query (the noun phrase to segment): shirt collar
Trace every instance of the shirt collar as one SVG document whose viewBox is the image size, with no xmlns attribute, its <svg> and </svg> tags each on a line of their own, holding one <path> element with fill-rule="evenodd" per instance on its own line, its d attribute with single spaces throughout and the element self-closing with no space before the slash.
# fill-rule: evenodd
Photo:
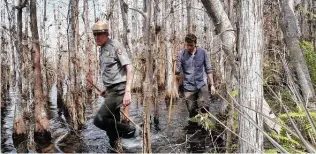
<svg viewBox="0 0 316 154">
<path fill-rule="evenodd" d="M 186 50 L 190 55 L 196 55 L 196 54 L 198 51 L 198 47 L 195 47 L 195 51 L 193 53 L 189 52 L 186 48 Z"/>
</svg>

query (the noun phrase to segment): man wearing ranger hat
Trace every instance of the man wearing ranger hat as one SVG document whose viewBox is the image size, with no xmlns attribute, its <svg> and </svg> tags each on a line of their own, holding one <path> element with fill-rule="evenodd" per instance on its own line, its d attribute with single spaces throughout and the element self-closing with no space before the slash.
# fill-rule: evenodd
<svg viewBox="0 0 316 154">
<path fill-rule="evenodd" d="M 130 105 L 131 101 L 131 85 L 133 77 L 133 68 L 131 62 L 131 60 L 122 44 L 109 38 L 109 32 L 108 25 L 101 21 L 97 21 L 93 26 L 92 29 L 96 44 L 101 47 L 100 52 L 100 66 L 103 84 L 107 88 L 99 94 L 103 96 L 105 101 L 97 113 L 94 119 L 94 124 L 101 129 L 105 130 L 109 138 L 109 141 L 112 148 L 116 148 L 116 143 L 119 137 L 133 137 L 138 134 L 135 127 L 125 124 L 120 122 L 120 110 L 121 106 L 125 107 Z"/>
</svg>

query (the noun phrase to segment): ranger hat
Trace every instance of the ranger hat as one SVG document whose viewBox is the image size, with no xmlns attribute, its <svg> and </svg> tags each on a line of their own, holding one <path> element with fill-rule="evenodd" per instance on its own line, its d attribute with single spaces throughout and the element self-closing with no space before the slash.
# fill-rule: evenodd
<svg viewBox="0 0 316 154">
<path fill-rule="evenodd" d="M 93 34 L 94 33 L 98 33 L 107 32 L 108 30 L 108 26 L 105 22 L 99 21 L 95 23 L 92 27 Z"/>
</svg>

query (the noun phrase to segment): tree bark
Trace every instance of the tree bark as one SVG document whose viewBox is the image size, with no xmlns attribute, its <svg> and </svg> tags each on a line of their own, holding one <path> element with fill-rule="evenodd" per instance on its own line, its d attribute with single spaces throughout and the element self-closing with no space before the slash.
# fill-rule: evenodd
<svg viewBox="0 0 316 154">
<path fill-rule="evenodd" d="M 54 21 L 56 22 L 55 26 L 57 35 L 57 55 L 56 60 L 57 58 L 56 68 L 62 68 L 61 60 L 62 58 L 61 38 L 60 27 L 61 23 L 59 17 L 59 10 L 58 6 L 56 11 L 56 8 L 54 4 Z M 61 113 L 64 102 L 63 101 L 63 82 L 65 78 L 63 71 L 63 69 L 58 69 L 56 73 L 56 80 L 57 98 L 57 107 L 59 111 L 59 113 Z"/>
<path fill-rule="evenodd" d="M 151 23 L 151 17 L 153 0 L 148 0 L 146 3 L 148 13 L 147 11 L 146 26 L 145 33 L 145 43 L 146 51 L 146 73 L 143 92 L 144 92 L 144 103 L 143 101 L 144 109 L 144 118 L 143 139 L 143 153 L 151 153 L 150 131 L 150 105 L 153 100 L 153 96 L 152 91 L 153 93 L 153 86 L 152 88 L 153 82 L 153 61 L 151 43 L 151 29 L 150 31 Z"/>
<path fill-rule="evenodd" d="M 3 98 L 5 98 L 6 92 L 7 91 L 6 88 L 7 83 L 6 74 L 7 68 L 6 70 L 4 62 L 6 55 L 6 47 L 5 49 L 6 44 L 5 39 L 4 32 L 2 29 L 0 36 L 1 34 L 0 47 L 0 80 L 2 81 L 0 87 L 0 101 L 1 111 L 3 106 L 4 107 L 5 106 L 5 102 L 2 102 Z M 0 26 L 4 26 L 4 9 L 1 9 L 1 13 L 0 15 L 1 17 L 0 22 L 3 24 Z M 4 71 L 3 73 L 1 72 Z"/>
<path fill-rule="evenodd" d="M 67 94 L 66 107 L 67 107 L 70 119 L 71 125 L 74 130 L 78 130 L 76 107 L 76 99 L 75 97 L 77 92 L 75 87 L 76 85 L 76 74 L 75 65 L 74 67 L 76 60 L 77 62 L 76 55 L 76 43 L 75 28 L 76 20 L 75 11 L 76 3 L 78 3 L 78 0 L 70 0 L 69 3 L 69 22 L 67 36 L 68 34 L 68 53 L 69 57 L 68 62 L 68 78 L 70 79 L 70 83 L 68 86 Z"/>
<path fill-rule="evenodd" d="M 312 18 L 310 32 L 311 30 L 311 37 L 313 38 L 312 43 L 313 41 L 314 51 L 315 53 L 316 51 L 316 3 L 315 1 L 311 1 L 312 5 L 311 3 L 312 13 L 314 16 L 314 18 Z"/>
<path fill-rule="evenodd" d="M 49 120 L 47 119 L 47 115 L 44 107 L 46 102 L 43 93 L 43 89 L 41 67 L 40 59 L 41 59 L 40 49 L 39 42 L 39 38 L 37 24 L 36 0 L 30 0 L 30 16 L 31 22 L 32 42 L 32 48 L 34 52 L 34 81 L 35 111 L 35 134 L 39 135 L 40 136 L 44 134 L 48 136 L 47 137 L 51 138 L 50 135 Z"/>
<path fill-rule="evenodd" d="M 211 18 L 215 27 L 216 27 L 216 33 L 220 35 L 221 37 L 222 44 L 225 55 L 223 54 L 220 56 L 225 56 L 226 54 L 227 58 L 222 58 L 222 59 L 226 59 L 226 61 L 223 62 L 223 68 L 219 68 L 223 82 L 225 85 L 226 89 L 225 91 L 229 94 L 235 89 L 234 85 L 237 85 L 233 82 L 236 81 L 238 68 L 236 67 L 235 63 L 235 59 L 233 54 L 236 37 L 235 39 L 235 33 L 233 29 L 233 27 L 228 17 L 228 16 L 224 10 L 223 6 L 219 0 L 201 0 L 201 1 L 203 5 L 206 9 L 208 14 Z M 231 105 L 228 109 L 229 109 L 228 120 L 228 127 L 232 130 L 234 130 L 233 125 L 233 118 L 234 110 L 233 101 L 230 99 L 228 99 Z M 226 147 L 230 147 L 226 150 L 229 150 L 231 146 L 232 142 L 231 137 L 232 136 L 230 131 L 227 131 L 227 134 Z M 230 0 L 230 3 L 232 3 L 232 0 Z M 228 8 L 231 9 L 233 8 Z M 219 81 L 214 81 L 217 82 Z M 229 152 L 231 151 L 226 151 Z"/>
<path fill-rule="evenodd" d="M 239 102 L 242 102 L 243 106 L 246 106 L 240 108 L 242 112 L 249 115 L 251 119 L 248 119 L 240 115 L 239 118 L 239 136 L 243 138 L 253 145 L 257 149 L 254 149 L 241 139 L 239 141 L 239 152 L 244 153 L 255 153 L 263 150 L 263 134 L 248 120 L 254 121 L 259 127 L 263 127 L 263 119 L 261 115 L 253 111 L 246 108 L 247 107 L 256 111 L 260 113 L 262 112 L 263 98 L 263 83 L 262 79 L 263 73 L 262 55 L 264 47 L 263 40 L 263 0 L 259 0 L 255 2 L 248 0 L 240 1 L 240 20 L 239 18 L 240 28 L 238 42 L 238 51 L 240 51 L 240 78 L 239 82 L 240 90 L 240 98 Z"/>
<path fill-rule="evenodd" d="M 192 1 L 190 0 L 186 0 L 187 15 L 187 31 L 188 33 L 192 33 L 192 26 L 191 15 Z"/>
<path fill-rule="evenodd" d="M 49 98 L 49 92 L 52 86 L 51 86 L 52 84 L 50 78 L 51 78 L 48 73 L 48 65 L 47 60 L 48 62 L 47 55 L 47 47 L 43 46 L 43 51 L 42 58 L 41 62 L 43 62 L 43 67 L 45 68 L 42 68 L 44 72 L 43 75 L 43 94 L 46 100 L 50 99 Z M 43 17 L 43 22 L 41 27 L 42 31 L 42 43 L 45 44 L 47 43 L 48 36 L 47 38 L 46 34 L 46 30 L 47 12 L 47 0 L 44 0 L 43 3 L 43 12 L 44 10 Z"/>
<path fill-rule="evenodd" d="M 81 97 L 82 95 L 81 90 L 80 92 L 81 87 L 79 87 L 80 83 L 78 83 L 79 70 L 78 70 L 80 63 L 80 61 L 76 54 L 78 50 L 78 44 L 77 27 L 79 23 L 78 22 L 78 0 L 70 0 L 69 7 L 69 14 L 68 37 L 68 43 L 69 59 L 68 63 L 69 67 L 69 72 L 70 84 L 68 87 L 67 101 L 67 105 L 66 105 L 69 113 L 71 125 L 74 130 L 77 130 L 83 125 L 84 121 L 84 109 Z"/>
<path fill-rule="evenodd" d="M 288 0 L 282 0 L 280 1 L 281 5 L 281 12 L 283 25 L 281 26 L 284 36 L 285 42 L 289 51 L 290 51 L 291 62 L 297 75 L 298 80 L 299 84 L 302 94 L 304 102 L 307 102 L 315 97 L 315 92 L 312 85 L 311 79 L 306 62 L 305 62 L 303 54 L 301 49 L 298 43 L 300 36 L 300 32 L 298 26 L 298 22 L 294 13 L 294 10 L 290 7 L 289 2 Z"/>
<path fill-rule="evenodd" d="M 20 7 L 18 5 L 17 7 L 12 9 L 11 11 L 11 15 L 8 16 L 9 18 L 11 36 L 12 54 L 13 68 L 14 68 L 13 72 L 14 72 L 12 77 L 13 81 L 12 83 L 13 87 L 14 93 L 15 94 L 11 101 L 16 102 L 15 105 L 14 121 L 13 130 L 13 138 L 16 139 L 14 144 L 19 144 L 22 142 L 18 139 L 23 139 L 26 137 L 26 126 L 24 116 L 23 105 L 25 105 L 22 101 L 21 92 L 22 94 L 22 88 L 21 84 L 22 80 L 20 72 L 21 72 L 20 66 L 19 43 L 16 38 L 20 37 L 19 36 L 16 32 L 15 27 L 15 9 Z M 22 17 L 17 17 L 17 19 L 20 19 L 20 25 L 22 21 Z M 6 0 L 5 0 L 7 8 L 7 9 L 9 13 L 8 4 Z M 19 15 L 17 16 L 22 16 L 22 9 L 21 12 L 17 14 Z M 20 0 L 18 4 L 21 4 Z"/>
<path fill-rule="evenodd" d="M 129 31 L 128 24 L 127 16 L 128 6 L 124 1 L 125 0 L 120 0 L 121 16 L 122 16 L 123 26 L 123 43 L 125 47 L 127 52 L 131 55 L 132 54 L 130 49 L 128 39 L 128 35 Z"/>
<path fill-rule="evenodd" d="M 228 74 L 222 79 L 230 78 L 230 74 L 236 76 L 237 74 L 237 68 L 235 64 L 235 59 L 232 53 L 235 42 L 235 34 L 231 23 L 227 15 L 224 10 L 223 6 L 219 0 L 200 0 L 207 11 L 208 14 L 211 18 L 216 28 L 216 33 L 221 35 L 221 39 L 223 44 L 223 50 L 228 57 L 227 62 L 230 67 L 229 69 L 228 67 L 226 72 Z"/>
<path fill-rule="evenodd" d="M 174 42 L 174 38 L 176 37 L 174 33 L 175 29 L 175 24 L 173 24 L 174 18 L 174 13 L 172 13 L 171 17 L 166 18 L 165 22 L 163 22 L 163 27 L 162 25 L 165 34 L 165 38 L 164 42 L 165 46 L 166 70 L 166 100 L 169 101 L 173 101 L 173 99 L 179 98 L 178 91 L 178 86 L 182 83 L 177 83 L 175 80 L 175 72 L 173 71 L 176 64 L 176 56 L 178 51 L 174 50 L 173 45 L 175 46 Z M 164 15 L 164 16 L 168 16 L 170 10 L 171 13 L 174 9 L 173 5 L 174 1 L 168 2 L 170 1 L 166 0 L 164 3 L 164 12 L 169 12 Z M 166 28 L 169 27 L 171 28 Z"/>
<path fill-rule="evenodd" d="M 228 14 L 230 21 L 232 21 L 234 13 L 233 11 L 234 7 L 234 0 L 229 0 L 229 10 Z"/>
<path fill-rule="evenodd" d="M 92 48 L 91 37 L 89 34 L 90 30 L 89 19 L 89 9 L 88 0 L 84 0 L 83 3 L 84 8 L 83 13 L 84 28 L 85 38 L 85 42 L 86 66 L 86 79 L 93 82 L 94 69 L 92 68 L 93 64 L 92 61 L 93 55 Z M 93 87 L 87 81 L 85 82 L 86 88 L 85 87 L 86 94 L 86 104 L 91 104 L 93 89 Z"/>
<path fill-rule="evenodd" d="M 125 0 L 120 0 L 121 18 L 122 16 L 123 26 L 123 37 L 122 41 L 123 39 L 123 44 L 127 52 L 131 57 L 132 55 L 129 44 L 128 39 L 128 32 L 129 34 L 128 23 L 127 17 L 128 5 L 123 1 Z M 130 107 L 128 106 L 126 107 L 125 107 L 123 111 L 125 114 L 125 115 L 129 116 L 130 114 Z M 125 121 L 128 121 L 124 115 L 122 119 Z"/>
</svg>

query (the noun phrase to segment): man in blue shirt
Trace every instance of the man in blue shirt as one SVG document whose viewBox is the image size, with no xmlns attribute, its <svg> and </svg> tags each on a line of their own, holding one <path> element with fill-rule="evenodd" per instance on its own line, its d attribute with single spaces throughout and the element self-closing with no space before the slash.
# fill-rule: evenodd
<svg viewBox="0 0 316 154">
<path fill-rule="evenodd" d="M 205 107 L 208 111 L 210 99 L 209 98 L 208 84 L 209 84 L 211 88 L 211 94 L 215 93 L 214 81 L 213 80 L 212 69 L 210 61 L 210 57 L 207 54 L 205 49 L 196 46 L 197 41 L 197 37 L 193 34 L 188 34 L 185 38 L 185 43 L 186 49 L 180 52 L 178 56 L 176 73 L 178 76 L 182 70 L 184 77 L 183 85 L 184 89 L 185 100 L 189 113 L 189 117 L 191 118 L 198 114 L 199 111 L 204 111 L 199 109 Z M 208 79 L 208 83 L 205 82 L 204 75 L 206 72 Z"/>
</svg>

